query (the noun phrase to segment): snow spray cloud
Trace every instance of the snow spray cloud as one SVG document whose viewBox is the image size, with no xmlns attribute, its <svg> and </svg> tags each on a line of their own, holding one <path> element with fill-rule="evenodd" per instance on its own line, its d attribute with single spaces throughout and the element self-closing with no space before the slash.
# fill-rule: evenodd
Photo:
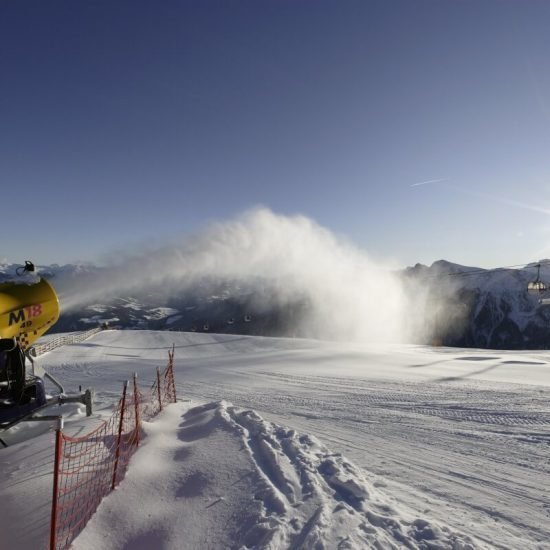
<svg viewBox="0 0 550 550">
<path fill-rule="evenodd" d="M 86 283 L 86 288 L 75 288 L 62 295 L 62 309 L 67 311 L 96 300 L 104 302 L 106 298 L 131 294 L 155 285 L 180 293 L 207 279 L 230 280 L 252 288 L 256 285 L 268 286 L 272 291 L 269 295 L 270 304 L 263 305 L 282 308 L 298 301 L 308 304 L 299 334 L 312 337 L 379 342 L 402 342 L 410 338 L 412 329 L 408 325 L 409 298 L 405 296 L 399 276 L 387 267 L 376 264 L 361 250 L 304 216 L 282 216 L 264 208 L 257 208 L 231 221 L 214 224 L 200 234 L 186 238 L 179 244 L 128 257 L 105 269 L 103 273 Z"/>
<path fill-rule="evenodd" d="M 461 284 L 460 277 L 449 276 L 452 272 L 451 264 L 441 261 L 435 263 L 429 268 L 419 265 L 408 269 L 402 274 L 401 281 L 404 287 L 406 318 L 406 329 L 407 341 L 412 343 L 440 345 L 460 339 L 468 325 L 472 306 L 471 299 L 467 299 L 461 292 Z"/>
</svg>

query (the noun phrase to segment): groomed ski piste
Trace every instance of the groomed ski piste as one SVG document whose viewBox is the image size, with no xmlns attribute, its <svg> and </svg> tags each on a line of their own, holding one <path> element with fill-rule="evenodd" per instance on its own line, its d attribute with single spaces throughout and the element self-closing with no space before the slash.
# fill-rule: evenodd
<svg viewBox="0 0 550 550">
<path fill-rule="evenodd" d="M 468 549 L 481 548 L 550 549 L 550 352 L 510 352 L 410 346 L 380 346 L 305 340 L 153 331 L 104 331 L 81 343 L 62 347 L 41 357 L 41 364 L 69 389 L 82 385 L 96 390 L 95 415 L 87 419 L 80 405 L 64 405 L 65 431 L 73 436 L 87 432 L 114 407 L 123 383 L 135 371 L 143 384 L 149 383 L 154 367 L 165 364 L 167 350 L 175 343 L 175 373 L 179 402 L 166 408 L 153 422 L 144 423 L 144 436 L 124 480 L 104 501 L 73 545 L 76 550 L 103 549 L 303 548 L 308 549 L 357 548 Z M 13 445 L 0 451 L 1 548 L 23 549 L 45 548 L 48 539 L 52 485 L 53 431 L 44 433 L 44 425 L 24 424 L 11 435 Z"/>
</svg>

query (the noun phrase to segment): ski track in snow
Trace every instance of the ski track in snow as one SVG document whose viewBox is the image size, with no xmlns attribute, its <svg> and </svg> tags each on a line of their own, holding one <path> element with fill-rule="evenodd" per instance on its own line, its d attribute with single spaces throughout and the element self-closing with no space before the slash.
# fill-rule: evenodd
<svg viewBox="0 0 550 550">
<path fill-rule="evenodd" d="M 402 499 L 405 493 L 410 507 L 424 501 L 431 513 L 459 529 L 465 529 L 487 543 L 503 548 L 529 548 L 550 541 L 548 488 L 550 483 L 550 422 L 548 392 L 541 393 L 538 388 L 510 389 L 483 391 L 474 387 L 438 386 L 422 383 L 380 382 L 354 380 L 348 387 L 339 379 L 318 381 L 315 377 L 286 376 L 282 377 L 286 393 L 258 395 L 234 388 L 208 388 L 201 384 L 192 393 L 205 393 L 214 398 L 224 394 L 227 398 L 254 408 L 281 422 L 295 426 L 305 432 L 319 435 L 331 448 L 340 450 L 367 470 L 383 478 L 383 483 L 395 485 Z M 272 380 L 273 374 L 262 372 L 257 374 Z"/>
<path fill-rule="evenodd" d="M 152 367 L 165 364 L 167 347 L 176 344 L 176 379 L 179 397 L 197 402 L 214 401 L 222 404 L 195 411 L 197 426 L 210 422 L 218 435 L 229 428 L 237 433 L 250 461 L 239 466 L 242 475 L 253 471 L 254 482 L 247 476 L 230 490 L 209 496 L 213 509 L 226 502 L 239 485 L 255 495 L 254 504 L 241 504 L 248 520 L 223 516 L 226 526 L 237 520 L 247 527 L 232 532 L 236 541 L 265 541 L 256 547 L 289 548 L 366 548 L 466 548 L 547 549 L 550 541 L 550 354 L 546 352 L 510 352 L 405 346 L 365 346 L 312 341 L 168 332 L 106 331 L 81 344 L 67 346 L 44 356 L 42 363 L 68 387 L 94 385 L 99 407 L 111 406 L 120 393 L 116 388 L 136 370 L 143 388 L 152 380 Z M 220 476 L 211 470 L 203 474 L 204 461 L 190 464 L 184 459 L 178 466 L 198 469 L 187 473 L 189 489 Z M 180 439 L 180 444 L 193 445 L 210 440 L 197 427 L 197 441 Z M 187 548 L 216 548 L 216 543 L 199 540 Z M 138 540 L 158 540 L 153 527 Z M 203 521 L 202 512 L 196 511 L 195 523 Z M 221 472 L 230 467 L 222 463 Z"/>
<path fill-rule="evenodd" d="M 371 547 L 392 548 L 402 545 L 411 548 L 441 548 L 472 549 L 469 538 L 452 533 L 446 527 L 440 528 L 423 519 L 405 520 L 377 494 L 377 490 L 367 481 L 362 472 L 339 453 L 332 453 L 314 437 L 298 433 L 264 421 L 258 414 L 252 411 L 237 412 L 232 406 L 225 411 L 230 422 L 240 430 L 257 471 L 264 477 L 278 503 L 272 513 L 284 515 L 286 525 L 276 547 L 293 548 L 358 548 Z"/>
</svg>

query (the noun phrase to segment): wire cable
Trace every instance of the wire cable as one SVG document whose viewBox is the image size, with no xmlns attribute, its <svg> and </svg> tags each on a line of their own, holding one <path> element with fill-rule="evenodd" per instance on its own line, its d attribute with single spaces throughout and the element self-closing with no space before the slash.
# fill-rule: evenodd
<svg viewBox="0 0 550 550">
<path fill-rule="evenodd" d="M 488 274 L 500 271 L 505 271 L 509 269 L 525 268 L 538 268 L 540 271 L 540 267 L 546 265 L 550 265 L 550 260 L 542 260 L 536 263 L 534 262 L 518 264 L 486 269 L 481 268 L 464 271 L 443 273 L 431 274 L 427 277 L 431 278 L 448 276 L 452 277 L 469 276 L 479 274 Z"/>
</svg>

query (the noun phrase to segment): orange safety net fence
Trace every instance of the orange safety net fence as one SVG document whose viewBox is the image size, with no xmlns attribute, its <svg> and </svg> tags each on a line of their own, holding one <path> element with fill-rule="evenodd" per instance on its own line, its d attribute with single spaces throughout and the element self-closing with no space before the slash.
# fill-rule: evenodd
<svg viewBox="0 0 550 550">
<path fill-rule="evenodd" d="M 144 400 L 143 413 L 144 418 L 151 418 L 157 415 L 162 409 L 165 404 L 176 402 L 176 391 L 173 370 L 174 352 L 174 348 L 168 352 L 169 358 L 167 367 L 162 375 L 158 367 L 156 371 L 156 378 L 151 388 L 147 399 Z"/>
<path fill-rule="evenodd" d="M 157 367 L 157 378 L 148 394 L 142 394 L 138 388 L 136 376 L 134 376 L 131 392 L 127 382 L 124 386 L 123 393 L 111 417 L 90 433 L 80 437 L 71 437 L 63 433 L 62 429 L 56 430 L 56 440 L 52 510 L 50 537 L 50 550 L 63 550 L 69 548 L 70 544 L 83 529 L 103 499 L 123 478 L 132 456 L 139 444 L 141 418 L 151 419 L 167 405 L 176 402 L 176 394 L 173 369 L 174 365 L 174 349 L 169 352 L 168 365 L 162 374 Z"/>
</svg>

